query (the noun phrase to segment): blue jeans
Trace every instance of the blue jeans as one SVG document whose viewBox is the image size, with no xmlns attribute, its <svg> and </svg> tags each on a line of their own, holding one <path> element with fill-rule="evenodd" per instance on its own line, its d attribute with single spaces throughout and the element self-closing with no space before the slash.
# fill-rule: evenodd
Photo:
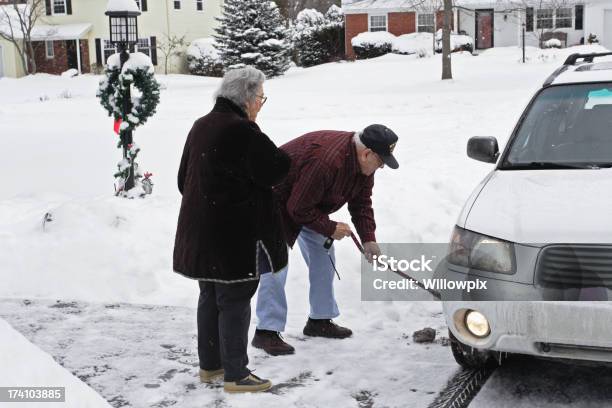
<svg viewBox="0 0 612 408">
<path fill-rule="evenodd" d="M 310 288 L 309 296 L 310 306 L 310 318 L 317 319 L 331 319 L 339 316 L 339 312 L 334 295 L 333 284 L 335 273 L 329 258 L 330 254 L 335 265 L 334 246 L 330 248 L 329 256 L 323 245 L 327 238 L 303 226 L 297 240 L 303 257 L 308 267 Z M 285 291 L 285 286 L 288 270 L 288 266 L 278 273 L 266 273 L 261 275 L 258 291 L 256 311 L 258 319 L 257 329 L 281 332 L 285 329 L 287 317 L 287 303 Z"/>
</svg>

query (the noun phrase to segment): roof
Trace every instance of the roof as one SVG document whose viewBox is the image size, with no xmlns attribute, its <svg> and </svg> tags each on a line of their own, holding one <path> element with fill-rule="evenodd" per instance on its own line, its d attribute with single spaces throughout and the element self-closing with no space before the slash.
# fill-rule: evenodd
<svg viewBox="0 0 612 408">
<path fill-rule="evenodd" d="M 72 40 L 82 38 L 91 30 L 92 24 L 88 23 L 81 23 L 77 24 L 50 25 L 40 24 L 35 24 L 30 36 L 33 41 L 56 40 Z M 14 34 L 16 38 L 22 38 L 22 34 L 19 25 L 17 13 L 12 5 L 8 6 L 0 6 L 0 31 L 6 33 L 10 33 L 10 25 L 12 24 Z M 19 13 L 27 13 L 28 5 L 18 5 Z M 9 20 L 7 22 L 5 11 L 8 12 Z"/>
<path fill-rule="evenodd" d="M 92 24 L 88 23 L 81 23 L 79 24 L 49 25 L 36 25 L 33 30 L 31 36 L 32 40 L 36 41 L 47 40 L 71 40 L 83 38 L 91 30 Z"/>
</svg>

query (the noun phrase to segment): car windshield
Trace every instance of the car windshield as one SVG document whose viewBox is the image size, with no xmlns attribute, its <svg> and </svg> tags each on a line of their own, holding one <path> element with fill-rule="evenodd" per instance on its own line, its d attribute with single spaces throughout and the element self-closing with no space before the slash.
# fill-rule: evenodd
<svg viewBox="0 0 612 408">
<path fill-rule="evenodd" d="M 570 85 L 552 86 L 542 91 L 535 100 L 521 124 L 500 169 L 572 169 L 612 167 L 612 83 Z"/>
</svg>

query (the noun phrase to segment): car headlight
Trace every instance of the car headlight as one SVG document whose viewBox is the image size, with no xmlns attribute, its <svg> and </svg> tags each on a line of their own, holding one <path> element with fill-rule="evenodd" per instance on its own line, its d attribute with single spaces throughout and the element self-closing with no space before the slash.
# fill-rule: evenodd
<svg viewBox="0 0 612 408">
<path fill-rule="evenodd" d="M 459 227 L 455 227 L 451 240 L 447 261 L 452 264 L 485 271 L 504 274 L 512 274 L 516 272 L 515 263 L 514 245 L 510 242 L 501 240 L 467 230 Z"/>
<path fill-rule="evenodd" d="M 490 327 L 489 323 L 487 319 L 483 314 L 479 312 L 474 310 L 469 310 L 465 315 L 465 321 L 464 323 L 469 332 L 476 337 L 481 338 L 487 337 L 490 333 Z"/>
</svg>

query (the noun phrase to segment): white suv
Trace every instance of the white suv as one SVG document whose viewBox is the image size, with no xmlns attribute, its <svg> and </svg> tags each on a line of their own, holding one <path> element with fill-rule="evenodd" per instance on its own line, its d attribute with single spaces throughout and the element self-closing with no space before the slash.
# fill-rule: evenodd
<svg viewBox="0 0 612 408">
<path fill-rule="evenodd" d="M 464 293 L 457 301 L 443 302 L 453 353 L 458 363 L 467 367 L 476 367 L 493 362 L 492 356 L 508 352 L 558 358 L 567 358 L 612 362 L 612 303 L 604 302 L 612 297 L 612 63 L 605 58 L 612 53 L 599 54 L 573 54 L 546 82 L 533 98 L 518 122 L 501 157 L 497 140 L 491 137 L 476 137 L 469 140 L 467 150 L 470 158 L 498 165 L 477 187 L 464 206 L 452 236 L 445 273 L 450 280 L 485 279 L 488 283 L 487 292 Z"/>
</svg>

